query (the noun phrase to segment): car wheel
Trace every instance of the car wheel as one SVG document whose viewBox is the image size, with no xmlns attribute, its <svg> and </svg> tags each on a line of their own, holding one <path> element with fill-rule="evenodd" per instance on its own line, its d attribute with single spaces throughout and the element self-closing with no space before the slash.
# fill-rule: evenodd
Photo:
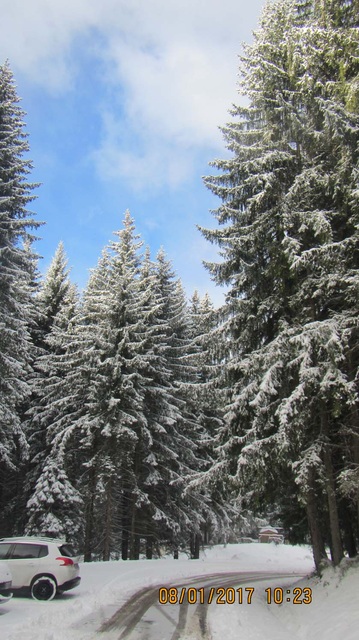
<svg viewBox="0 0 359 640">
<path fill-rule="evenodd" d="M 53 599 L 56 593 L 57 586 L 56 581 L 52 578 L 48 576 L 40 576 L 31 584 L 31 595 L 33 599 L 37 600 L 41 600 L 48 601 Z"/>
</svg>

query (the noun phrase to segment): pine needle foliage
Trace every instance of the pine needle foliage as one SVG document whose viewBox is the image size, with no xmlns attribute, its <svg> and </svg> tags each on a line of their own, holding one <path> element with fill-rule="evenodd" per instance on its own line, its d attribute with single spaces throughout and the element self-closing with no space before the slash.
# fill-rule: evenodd
<svg viewBox="0 0 359 640">
<path fill-rule="evenodd" d="M 357 2 L 335 0 L 298 2 L 291 0 L 267 4 L 252 45 L 245 46 L 241 61 L 240 92 L 247 98 L 247 105 L 232 108 L 232 120 L 222 131 L 231 157 L 211 163 L 219 173 L 204 179 L 207 187 L 223 201 L 215 213 L 219 228 L 203 231 L 205 238 L 219 246 L 222 262 L 206 264 L 216 282 L 229 288 L 223 311 L 222 343 L 226 349 L 226 365 L 223 369 L 222 384 L 228 393 L 226 421 L 221 436 L 221 469 L 237 482 L 241 504 L 268 504 L 275 499 L 274 484 L 306 509 L 317 567 L 325 554 L 324 541 L 330 545 L 334 564 L 342 558 L 344 537 L 358 538 L 358 517 L 349 532 L 347 511 L 358 516 L 359 488 L 355 476 L 358 463 L 358 377 L 358 151 L 359 115 L 358 100 L 359 46 Z M 342 492 L 352 492 L 350 506 L 340 498 L 338 478 L 343 478 Z M 324 501 L 328 525 L 316 516 Z"/>
</svg>

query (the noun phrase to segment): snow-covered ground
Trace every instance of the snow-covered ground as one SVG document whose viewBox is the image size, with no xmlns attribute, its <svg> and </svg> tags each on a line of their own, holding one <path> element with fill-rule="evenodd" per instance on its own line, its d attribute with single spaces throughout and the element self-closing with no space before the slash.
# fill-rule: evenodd
<svg viewBox="0 0 359 640">
<path fill-rule="evenodd" d="M 323 580 L 307 577 L 300 580 L 297 576 L 311 573 L 313 569 L 311 551 L 306 547 L 292 547 L 288 545 L 260 544 L 236 544 L 236 545 L 218 546 L 204 552 L 199 560 L 195 561 L 184 558 L 178 560 L 168 559 L 84 564 L 81 568 L 82 582 L 80 587 L 50 602 L 36 602 L 28 598 L 14 598 L 0 607 L 0 640 L 86 640 L 105 639 L 106 634 L 98 634 L 96 630 L 135 592 L 147 586 L 176 583 L 185 586 L 187 578 L 215 573 L 252 572 L 284 572 L 292 575 L 281 582 L 269 579 L 253 583 L 254 590 L 250 604 L 222 605 L 212 603 L 209 607 L 209 622 L 213 640 L 237 640 L 242 637 L 248 640 L 311 640 L 319 636 L 329 640 L 353 640 L 358 638 L 359 620 L 358 594 L 359 590 L 359 567 L 348 561 L 339 568 L 326 570 Z M 266 603 L 266 588 L 289 585 L 293 600 L 293 587 L 312 588 L 312 604 L 295 604 L 286 602 L 286 587 L 282 605 Z"/>
</svg>

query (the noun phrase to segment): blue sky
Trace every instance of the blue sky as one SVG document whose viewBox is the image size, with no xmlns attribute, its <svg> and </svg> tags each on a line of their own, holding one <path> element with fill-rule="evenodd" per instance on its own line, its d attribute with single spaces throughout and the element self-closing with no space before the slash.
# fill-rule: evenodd
<svg viewBox="0 0 359 640">
<path fill-rule="evenodd" d="M 203 185 L 202 176 L 211 173 L 209 161 L 227 155 L 219 128 L 229 120 L 228 109 L 240 99 L 237 90 L 238 59 L 242 42 L 248 42 L 258 22 L 263 0 L 138 0 L 0 0 L 2 35 L 0 42 L 0 62 L 9 59 L 22 101 L 34 168 L 32 180 L 41 182 L 33 209 L 46 224 L 41 229 L 37 250 L 43 257 L 40 268 L 45 271 L 60 239 L 64 242 L 73 279 L 81 288 L 86 284 L 89 269 L 95 266 L 100 252 L 121 225 L 125 210 L 130 209 L 138 230 L 154 257 L 162 245 L 190 296 L 197 288 L 202 296 L 207 290 L 216 304 L 222 302 L 222 295 L 202 265 L 202 260 L 216 260 L 216 251 L 197 231 L 196 224 L 212 228 L 216 223 L 210 211 L 220 203 Z"/>
</svg>

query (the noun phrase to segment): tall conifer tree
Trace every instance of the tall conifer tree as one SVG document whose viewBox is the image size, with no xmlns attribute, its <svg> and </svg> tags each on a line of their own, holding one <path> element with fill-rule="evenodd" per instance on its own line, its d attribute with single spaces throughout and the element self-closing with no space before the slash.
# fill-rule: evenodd
<svg viewBox="0 0 359 640">
<path fill-rule="evenodd" d="M 253 44 L 246 47 L 242 60 L 242 90 L 249 100 L 249 106 L 232 110 L 233 120 L 223 131 L 232 158 L 214 163 L 221 173 L 206 179 L 207 186 L 224 201 L 215 214 L 222 229 L 203 231 L 206 237 L 220 246 L 224 262 L 208 265 L 216 281 L 230 286 L 224 311 L 223 344 L 228 346 L 224 382 L 228 390 L 227 419 L 222 434 L 223 462 L 230 474 L 241 482 L 243 493 L 256 487 L 256 496 L 268 501 L 273 494 L 272 485 L 279 482 L 306 506 L 317 567 L 325 553 L 323 536 L 328 536 L 319 508 L 325 498 L 333 562 L 338 563 L 343 554 L 336 479 L 339 472 L 353 490 L 359 436 L 357 388 L 358 334 L 356 330 L 358 273 L 358 95 L 357 91 L 358 57 L 357 3 L 337 0 L 301 2 L 285 0 L 267 6 Z M 352 437 L 353 449 L 344 453 L 344 443 Z"/>
<path fill-rule="evenodd" d="M 20 458 L 27 455 L 27 447 L 19 415 L 24 401 L 28 394 L 27 378 L 31 368 L 32 353 L 29 329 L 33 319 L 32 302 L 33 277 L 35 270 L 35 257 L 31 249 L 33 238 L 31 231 L 39 226 L 26 206 L 35 198 L 33 191 L 36 185 L 27 181 L 33 163 L 25 157 L 29 149 L 28 137 L 24 130 L 24 113 L 20 107 L 12 73 L 7 61 L 0 69 L 0 443 L 0 510 L 3 514 L 13 488 L 7 473 L 16 470 Z M 14 476 L 12 481 L 16 483 Z"/>
<path fill-rule="evenodd" d="M 60 242 L 35 299 L 37 310 L 37 321 L 33 333 L 38 355 L 34 362 L 34 374 L 31 381 L 32 396 L 29 409 L 27 410 L 26 433 L 28 439 L 30 457 L 24 485 L 23 494 L 28 497 L 25 526 L 27 533 L 74 537 L 79 531 L 81 518 L 77 517 L 79 498 L 67 477 L 62 456 L 54 455 L 53 448 L 53 421 L 59 413 L 59 391 L 68 371 L 67 355 L 74 322 L 78 312 L 78 295 L 76 287 L 70 282 L 66 256 L 62 242 Z M 73 519 L 69 516 L 72 511 Z"/>
</svg>

